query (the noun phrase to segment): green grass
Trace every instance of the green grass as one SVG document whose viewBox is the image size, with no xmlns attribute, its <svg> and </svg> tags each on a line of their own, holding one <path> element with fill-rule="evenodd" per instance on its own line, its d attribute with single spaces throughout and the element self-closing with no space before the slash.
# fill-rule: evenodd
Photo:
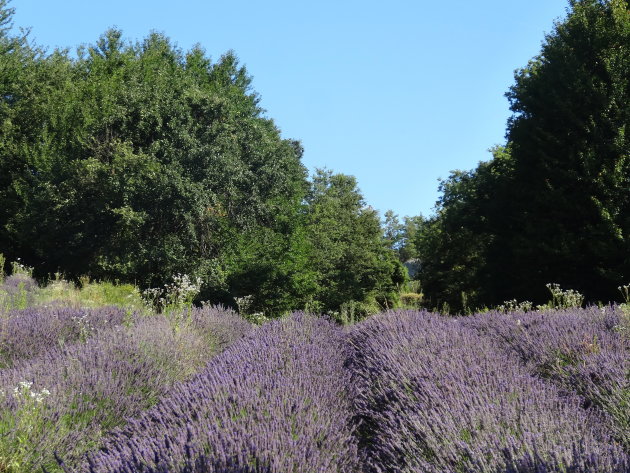
<svg viewBox="0 0 630 473">
<path fill-rule="evenodd" d="M 127 308 L 131 310 L 144 310 L 146 306 L 137 287 L 130 284 L 116 284 L 109 282 L 91 282 L 85 278 L 79 286 L 60 279 L 56 279 L 45 287 L 38 289 L 35 303 L 44 305 L 58 301 L 62 302 L 66 305 L 92 308 L 112 305 Z"/>
</svg>

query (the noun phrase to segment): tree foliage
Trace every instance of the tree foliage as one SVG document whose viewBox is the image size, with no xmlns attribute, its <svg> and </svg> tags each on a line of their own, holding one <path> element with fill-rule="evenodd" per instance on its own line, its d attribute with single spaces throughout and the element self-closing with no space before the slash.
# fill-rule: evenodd
<svg viewBox="0 0 630 473">
<path fill-rule="evenodd" d="M 384 215 L 383 227 L 385 240 L 387 244 L 397 255 L 401 263 L 405 263 L 418 257 L 415 240 L 418 232 L 424 223 L 425 219 L 421 216 L 412 216 L 414 217 L 404 216 L 402 223 L 398 216 L 391 210 L 387 210 Z"/>
<path fill-rule="evenodd" d="M 473 171 L 455 171 L 445 180 L 440 183 L 441 196 L 436 206 L 436 214 L 424 224 L 416 235 L 415 243 L 421 262 L 420 278 L 422 282 L 423 292 L 432 306 L 460 311 L 479 305 L 490 297 L 495 285 L 502 282 L 495 279 L 488 254 L 501 230 L 499 222 L 504 217 L 502 205 L 509 186 L 512 162 L 509 147 L 496 147 L 491 150 L 493 157 L 492 161 L 482 163 Z"/>
<path fill-rule="evenodd" d="M 315 298 L 323 310 L 333 310 L 348 301 L 363 302 L 373 300 L 383 307 L 392 306 L 397 302 L 397 286 L 405 281 L 405 270 L 397 259 L 394 252 L 387 248 L 378 214 L 370 207 L 365 204 L 354 177 L 319 169 L 313 178 L 312 189 L 307 197 L 308 209 L 307 222 L 312 250 L 312 263 L 317 272 L 317 290 Z"/>
<path fill-rule="evenodd" d="M 507 125 L 508 148 L 494 150 L 494 158 L 471 172 L 455 172 L 441 187 L 443 195 L 438 203 L 437 214 L 419 237 L 423 266 L 424 288 L 437 304 L 445 302 L 461 310 L 464 298 L 478 305 L 493 304 L 514 298 L 543 302 L 547 297 L 545 283 L 555 282 L 583 293 L 592 301 L 615 299 L 618 286 L 630 277 L 629 247 L 630 243 L 630 142 L 627 134 L 630 118 L 630 10 L 627 0 L 571 0 L 567 18 L 557 23 L 543 44 L 541 53 L 515 74 L 515 83 L 507 94 L 513 114 Z"/>
<path fill-rule="evenodd" d="M 213 281 L 217 277 L 210 262 L 222 254 L 232 241 L 231 234 L 259 225 L 272 229 L 275 217 L 290 211 L 301 198 L 305 184 L 305 172 L 291 144 L 281 138 L 271 120 L 262 117 L 255 94 L 249 91 L 249 77 L 230 52 L 213 65 L 198 48 L 185 55 L 161 35 L 153 34 L 138 44 L 123 43 L 120 31 L 110 30 L 94 45 L 81 51 L 77 60 L 71 60 L 66 53 L 58 51 L 33 65 L 42 92 L 19 100 L 27 110 L 16 110 L 17 117 L 30 120 L 29 129 L 14 127 L 8 131 L 18 143 L 11 161 L 3 159 L 12 183 L 12 211 L 4 228 L 16 252 L 38 263 L 39 270 L 47 273 L 61 269 L 73 276 L 87 271 L 94 277 L 133 280 L 146 286 L 177 272 L 193 273 Z"/>
<path fill-rule="evenodd" d="M 168 37 L 154 32 L 139 42 L 128 42 L 117 28 L 106 31 L 94 44 L 79 48 L 75 57 L 65 49 L 46 53 L 28 42 L 24 34 L 13 35 L 12 14 L 6 0 L 0 0 L 0 248 L 11 261 L 21 257 L 41 278 L 59 271 L 73 279 L 85 274 L 94 278 L 136 283 L 143 287 L 160 286 L 179 273 L 203 278 L 202 299 L 234 305 L 236 298 L 249 297 L 253 311 L 277 314 L 308 305 L 334 311 L 345 300 L 359 300 L 392 290 L 393 265 L 383 244 L 376 214 L 366 209 L 351 177 L 329 174 L 308 182 L 300 142 L 282 138 L 278 128 L 259 106 L 259 97 L 251 86 L 251 78 L 232 51 L 213 62 L 199 45 L 185 52 L 175 47 Z"/>
<path fill-rule="evenodd" d="M 520 221 L 520 228 L 506 243 L 515 248 L 510 262 L 520 271 L 512 278 L 515 296 L 522 296 L 547 282 L 557 282 L 585 293 L 594 299 L 609 300 L 615 296 L 616 289 L 630 274 L 628 252 L 630 225 L 630 141 L 626 131 L 630 124 L 630 14 L 628 2 L 619 0 L 603 1 L 572 1 L 568 18 L 548 37 L 540 55 L 516 75 L 516 82 L 507 95 L 514 115 L 509 124 L 508 137 L 512 144 L 515 167 L 513 199 L 505 217 Z"/>
</svg>

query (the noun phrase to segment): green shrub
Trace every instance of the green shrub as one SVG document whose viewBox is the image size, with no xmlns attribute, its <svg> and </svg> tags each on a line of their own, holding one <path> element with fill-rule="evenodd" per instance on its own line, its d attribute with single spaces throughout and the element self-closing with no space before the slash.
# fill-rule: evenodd
<svg viewBox="0 0 630 473">
<path fill-rule="evenodd" d="M 341 304 L 339 311 L 331 312 L 331 317 L 339 323 L 343 325 L 350 325 L 360 321 L 372 315 L 382 312 L 382 308 L 375 299 L 368 301 L 349 301 Z"/>
<path fill-rule="evenodd" d="M 400 298 L 402 307 L 408 309 L 416 309 L 421 307 L 423 300 L 423 293 L 409 292 L 407 293 L 401 293 Z"/>
</svg>

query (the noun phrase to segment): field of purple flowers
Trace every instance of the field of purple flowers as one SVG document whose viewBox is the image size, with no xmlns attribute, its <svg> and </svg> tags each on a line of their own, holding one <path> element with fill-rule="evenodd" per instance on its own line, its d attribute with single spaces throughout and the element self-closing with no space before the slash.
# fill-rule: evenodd
<svg viewBox="0 0 630 473">
<path fill-rule="evenodd" d="M 630 340 L 628 317 L 617 307 L 481 314 L 458 319 L 420 311 L 386 312 L 345 328 L 323 317 L 298 313 L 255 327 L 230 310 L 208 307 L 163 315 L 143 313 L 119 307 L 83 308 L 53 304 L 0 312 L 0 472 L 215 472 L 272 473 L 497 472 L 629 473 L 630 469 Z M 8 280 L 9 292 L 28 298 L 36 288 Z"/>
<path fill-rule="evenodd" d="M 352 396 L 366 472 L 630 472 L 629 456 L 615 439 L 617 431 L 614 420 L 605 411 L 587 403 L 578 390 L 562 389 L 560 384 L 541 376 L 492 336 L 486 336 L 479 327 L 487 325 L 487 315 L 458 319 L 414 311 L 382 314 L 355 326 L 350 332 L 350 368 L 354 375 Z M 523 326 L 510 317 L 493 321 L 504 328 L 504 333 L 523 331 Z M 619 337 L 617 358 L 628 358 L 630 344 L 611 328 L 610 335 Z M 538 314 L 553 327 L 563 331 L 554 319 L 558 314 Z M 628 394 L 629 371 L 616 380 Z M 574 310 L 574 317 L 587 319 L 593 315 L 590 311 Z"/>
</svg>

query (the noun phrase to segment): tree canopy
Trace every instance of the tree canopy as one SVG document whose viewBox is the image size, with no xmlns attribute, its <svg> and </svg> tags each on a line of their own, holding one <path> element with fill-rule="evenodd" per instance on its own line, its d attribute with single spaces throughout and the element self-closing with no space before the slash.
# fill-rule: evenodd
<svg viewBox="0 0 630 473">
<path fill-rule="evenodd" d="M 317 271 L 317 285 L 316 300 L 320 302 L 322 310 L 330 310 L 347 302 L 377 301 L 384 308 L 394 306 L 398 286 L 405 282 L 406 276 L 404 269 L 385 241 L 379 218 L 376 212 L 364 202 L 354 177 L 318 169 L 313 179 L 311 190 L 307 197 L 308 209 L 307 222 L 312 250 L 312 262 Z"/>
<path fill-rule="evenodd" d="M 407 276 L 401 263 L 414 261 L 427 305 L 459 312 L 515 299 L 546 302 L 548 282 L 585 293 L 588 301 L 611 301 L 618 297 L 617 287 L 630 281 L 630 144 L 627 131 L 630 118 L 630 7 L 627 0 L 572 0 L 565 16 L 546 37 L 539 54 L 515 74 L 515 82 L 506 94 L 513 113 L 507 124 L 506 144 L 491 148 L 492 158 L 470 171 L 455 171 L 440 184 L 441 195 L 434 216 L 400 218 L 388 211 L 382 226 L 377 213 L 366 204 L 353 177 L 319 169 L 310 179 L 303 164 L 301 142 L 285 138 L 263 109 L 248 72 L 230 51 L 214 62 L 199 45 L 183 52 L 164 35 L 155 33 L 132 43 L 117 29 L 108 30 L 93 44 L 79 48 L 75 56 L 67 50 L 45 51 L 28 40 L 28 31 L 15 31 L 7 0 L 0 0 L 0 249 L 10 260 L 20 257 L 42 278 L 59 271 L 74 279 L 82 275 L 156 287 L 183 273 L 204 280 L 200 298 L 232 305 L 247 297 L 249 310 L 276 315 L 299 307 L 336 313 L 347 302 L 382 308 L 393 307 Z"/>
<path fill-rule="evenodd" d="M 554 283 L 583 292 L 590 301 L 610 301 L 618 297 L 617 287 L 630 279 L 629 245 L 630 241 L 630 143 L 627 133 L 630 117 L 630 10 L 626 0 L 572 0 L 566 19 L 558 23 L 544 41 L 540 54 L 515 74 L 515 82 L 507 94 L 513 114 L 507 125 L 507 147 L 493 149 L 493 159 L 470 172 L 455 172 L 443 185 L 437 213 L 419 239 L 425 289 L 436 305 L 447 303 L 458 310 L 472 301 L 477 305 L 490 305 L 514 298 L 541 301 L 547 299 L 545 283 Z"/>
<path fill-rule="evenodd" d="M 165 35 L 154 33 L 137 43 L 125 40 L 120 30 L 109 29 L 92 45 L 79 48 L 75 56 L 63 49 L 47 53 L 28 43 L 24 35 L 13 35 L 12 9 L 0 0 L 0 250 L 10 259 L 23 258 L 41 278 L 59 271 L 73 279 L 85 274 L 95 278 L 137 283 L 142 287 L 160 286 L 179 272 L 203 279 L 202 298 L 233 305 L 236 297 L 252 296 L 252 309 L 275 315 L 319 300 L 325 310 L 337 309 L 341 300 L 365 297 L 381 284 L 388 287 L 390 274 L 373 268 L 390 255 L 385 247 L 373 248 L 372 241 L 380 238 L 380 229 L 370 213 L 342 202 L 349 194 L 361 199 L 352 186 L 337 194 L 327 193 L 328 203 L 321 203 L 318 177 L 312 185 L 301 161 L 302 149 L 298 141 L 282 138 L 279 129 L 260 107 L 248 73 L 232 51 L 213 62 L 200 46 L 182 52 Z M 330 298 L 320 286 L 333 280 L 320 243 L 325 232 L 349 233 L 365 239 L 367 262 L 362 261 L 359 249 L 337 249 L 347 242 L 330 240 L 332 265 L 352 283 L 340 282 Z M 314 216 L 327 206 L 347 209 L 348 218 L 323 229 Z M 329 179 L 340 182 L 347 178 L 330 175 Z"/>
</svg>

